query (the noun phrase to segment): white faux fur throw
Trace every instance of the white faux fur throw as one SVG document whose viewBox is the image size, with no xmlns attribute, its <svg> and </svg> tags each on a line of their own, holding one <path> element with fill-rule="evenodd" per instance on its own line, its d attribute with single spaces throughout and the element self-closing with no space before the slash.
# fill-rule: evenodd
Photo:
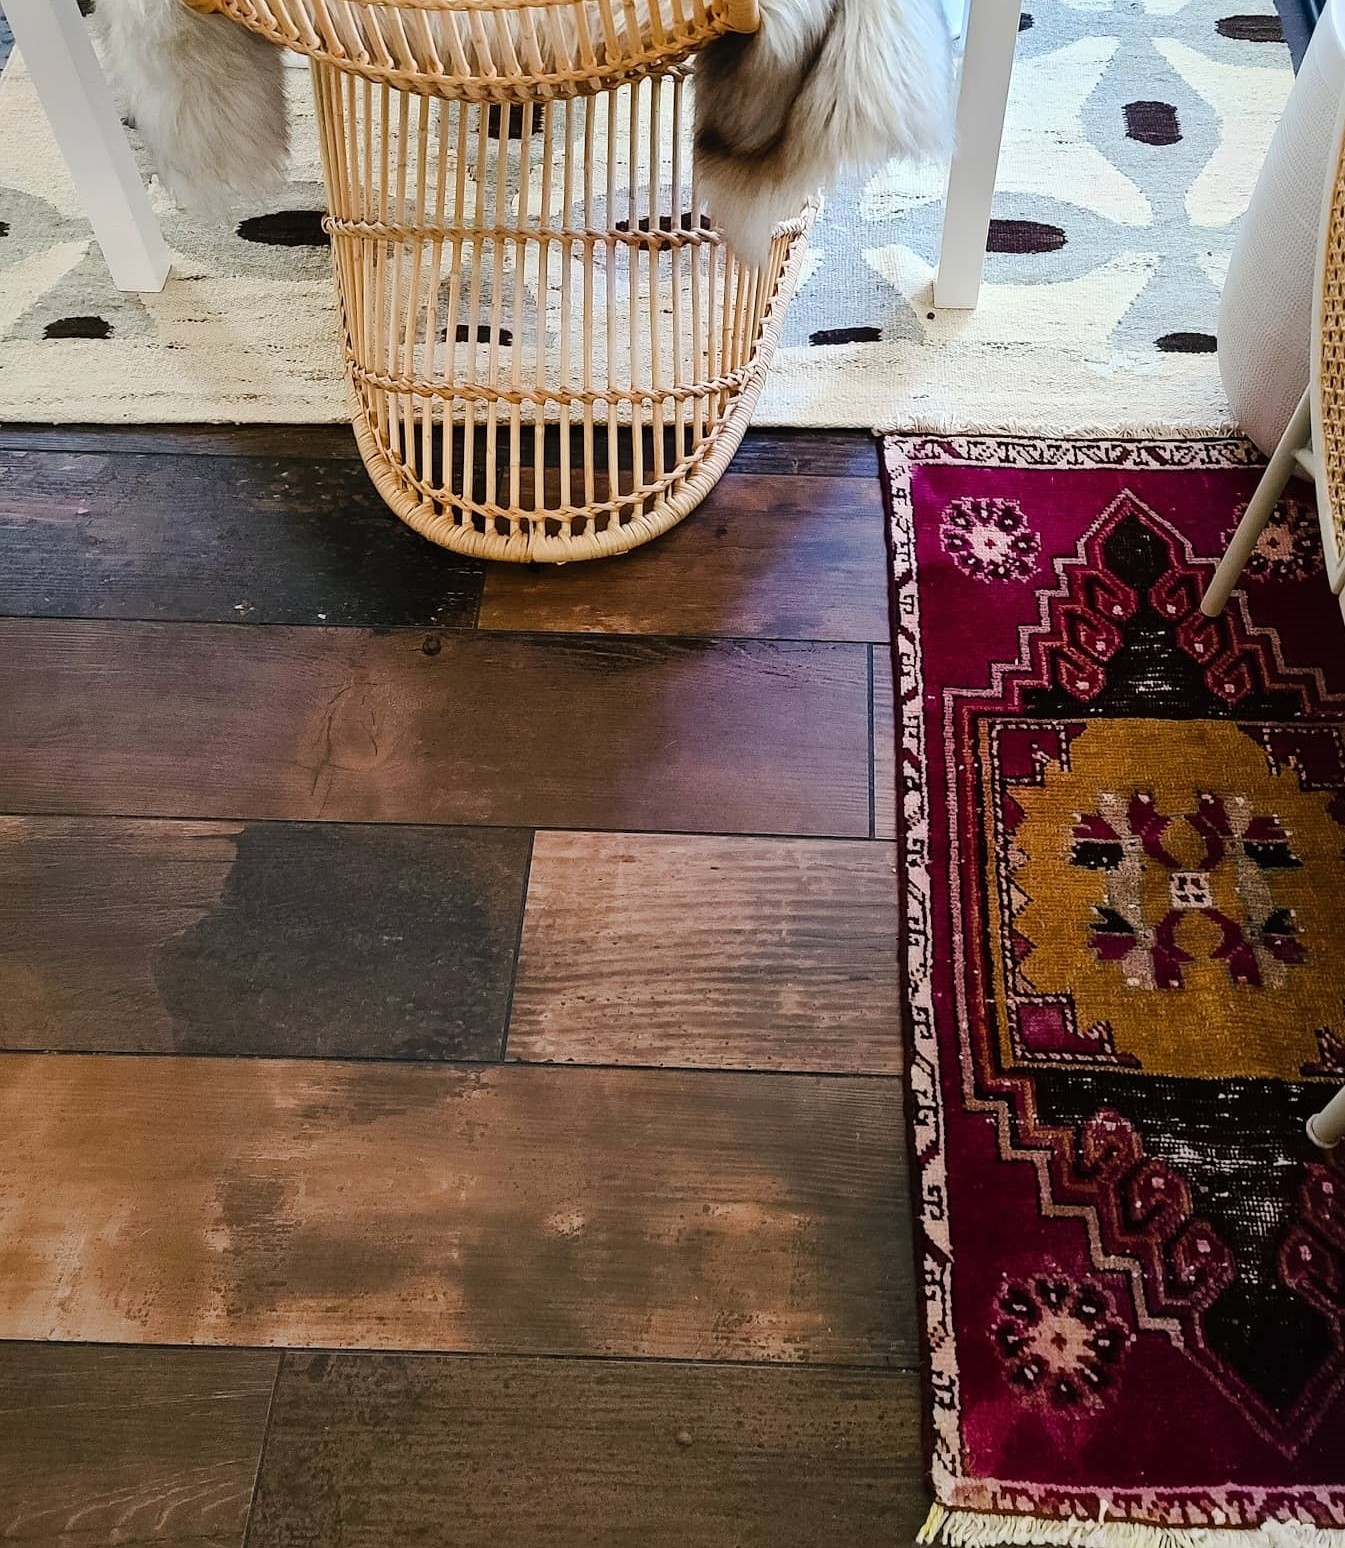
<svg viewBox="0 0 1345 1548">
<path fill-rule="evenodd" d="M 207 217 L 223 216 L 234 197 L 248 197 L 283 181 L 288 162 L 288 130 L 283 81 L 283 58 L 280 49 L 223 16 L 198 14 L 178 0 L 97 0 L 92 20 L 101 39 L 104 64 L 124 113 L 144 137 L 161 180 L 180 204 Z"/>
<path fill-rule="evenodd" d="M 946 151 L 951 121 L 951 48 L 940 0 L 760 0 L 761 26 L 755 35 L 725 34 L 700 53 L 696 70 L 696 159 L 708 211 L 741 258 L 764 260 L 774 225 L 797 214 L 806 199 L 843 173 L 862 171 L 897 157 L 920 159 Z M 238 194 L 254 194 L 283 176 L 287 145 L 280 51 L 223 16 L 198 14 L 178 0 L 97 0 L 95 18 L 102 35 L 106 64 L 170 191 L 184 205 L 206 215 L 218 213 Z"/>
</svg>

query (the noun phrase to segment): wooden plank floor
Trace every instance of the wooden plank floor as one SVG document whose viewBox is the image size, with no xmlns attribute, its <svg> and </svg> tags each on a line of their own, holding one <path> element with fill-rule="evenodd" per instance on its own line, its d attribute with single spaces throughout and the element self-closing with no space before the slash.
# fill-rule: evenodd
<svg viewBox="0 0 1345 1548">
<path fill-rule="evenodd" d="M 710 501 L 661 542 L 621 560 L 545 571 L 469 563 L 429 546 L 385 513 L 341 428 L 0 427 L 0 1537 L 46 1548 L 150 1543 L 165 1548 L 535 1548 L 751 1548 L 910 1543 L 926 1508 L 901 1074 L 892 699 L 878 458 L 867 436 L 754 434 Z"/>
</svg>

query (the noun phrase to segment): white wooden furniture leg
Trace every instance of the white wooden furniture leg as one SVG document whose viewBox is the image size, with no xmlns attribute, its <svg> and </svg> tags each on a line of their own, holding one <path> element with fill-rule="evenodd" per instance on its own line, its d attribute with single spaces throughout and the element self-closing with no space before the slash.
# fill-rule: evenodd
<svg viewBox="0 0 1345 1548">
<path fill-rule="evenodd" d="M 937 307 L 968 310 L 975 307 L 979 294 L 1021 9 L 1020 0 L 970 0 L 958 90 L 955 148 L 949 175 L 934 299 Z"/>
<path fill-rule="evenodd" d="M 1299 462 L 1299 454 L 1309 442 L 1311 431 L 1311 392 L 1306 389 L 1268 465 L 1201 602 L 1201 610 L 1210 618 L 1221 614 L 1287 483 Z"/>
<path fill-rule="evenodd" d="M 75 0 L 4 0 L 6 16 L 117 288 L 128 291 L 160 291 L 170 268 L 170 255 L 140 177 L 107 81 L 104 77 Z"/>
<path fill-rule="evenodd" d="M 1310 1138 L 1318 1147 L 1328 1150 L 1333 1149 L 1345 1138 L 1345 1089 L 1342 1089 L 1322 1111 L 1308 1120 L 1307 1131 Z"/>
</svg>

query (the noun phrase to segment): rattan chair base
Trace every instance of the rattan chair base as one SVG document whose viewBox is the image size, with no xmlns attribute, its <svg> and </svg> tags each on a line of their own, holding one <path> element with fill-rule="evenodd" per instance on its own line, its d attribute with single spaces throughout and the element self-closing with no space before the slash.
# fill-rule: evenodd
<svg viewBox="0 0 1345 1548">
<path fill-rule="evenodd" d="M 495 508 L 441 490 L 437 497 L 424 495 L 407 477 L 406 463 L 382 443 L 357 389 L 351 388 L 351 416 L 358 447 L 372 482 L 395 515 L 433 543 L 471 557 L 505 562 L 562 564 L 621 555 L 657 538 L 690 514 L 707 497 L 727 469 L 748 428 L 769 371 L 785 313 L 797 284 L 814 209 L 779 241 L 787 245 L 777 288 L 747 368 L 747 381 L 713 430 L 675 464 L 662 495 L 629 509 L 604 510 L 562 523 L 544 511 Z M 627 436 L 640 434 L 639 425 L 623 427 Z"/>
<path fill-rule="evenodd" d="M 695 182 L 689 76 L 684 68 L 578 98 L 527 104 L 510 123 L 499 109 L 375 85 L 323 61 L 312 62 L 330 211 L 328 218 L 358 435 L 373 480 L 396 514 L 436 543 L 476 557 L 560 563 L 624 552 L 664 531 L 702 500 L 737 448 L 759 395 L 799 271 L 814 205 L 777 231 L 765 264 L 742 264 L 705 219 Z"/>
<path fill-rule="evenodd" d="M 797 281 L 815 205 L 778 230 L 764 264 L 743 264 L 705 217 L 694 170 L 691 55 L 714 37 L 758 26 L 757 0 L 187 0 L 309 55 L 329 210 L 327 214 L 358 444 L 374 483 L 396 515 L 437 544 L 482 559 L 559 563 L 623 553 L 665 532 L 704 499 L 732 458 L 754 410 Z"/>
</svg>

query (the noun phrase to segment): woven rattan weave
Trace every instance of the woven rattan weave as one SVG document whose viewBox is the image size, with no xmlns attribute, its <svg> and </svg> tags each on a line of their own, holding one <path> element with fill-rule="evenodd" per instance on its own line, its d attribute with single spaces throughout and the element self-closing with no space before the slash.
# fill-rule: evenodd
<svg viewBox="0 0 1345 1548">
<path fill-rule="evenodd" d="M 715 36 L 756 27 L 756 0 L 421 0 L 193 0 L 311 58 L 356 436 L 373 480 L 396 514 L 437 543 L 483 558 L 563 562 L 626 551 L 668 529 L 704 498 L 736 450 L 762 386 L 802 257 L 812 208 L 778 232 L 764 266 L 740 264 L 702 212 L 693 172 L 690 56 Z"/>
</svg>

